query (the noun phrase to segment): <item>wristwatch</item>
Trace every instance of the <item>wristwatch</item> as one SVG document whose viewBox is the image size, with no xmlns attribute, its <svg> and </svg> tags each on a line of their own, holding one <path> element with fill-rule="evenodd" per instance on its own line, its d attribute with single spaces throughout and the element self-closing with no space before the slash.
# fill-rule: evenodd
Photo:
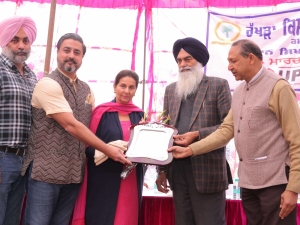
<svg viewBox="0 0 300 225">
<path fill-rule="evenodd" d="M 156 169 L 158 174 L 165 173 L 166 174 L 167 173 L 166 166 L 157 166 Z"/>
</svg>

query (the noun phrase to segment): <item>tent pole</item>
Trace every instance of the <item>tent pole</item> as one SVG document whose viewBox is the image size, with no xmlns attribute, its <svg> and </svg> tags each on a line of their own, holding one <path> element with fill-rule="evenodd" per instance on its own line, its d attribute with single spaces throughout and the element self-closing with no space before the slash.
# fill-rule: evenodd
<svg viewBox="0 0 300 225">
<path fill-rule="evenodd" d="M 56 2 L 56 1 L 57 0 L 51 0 L 50 14 L 49 21 L 48 32 L 47 43 L 45 60 L 44 69 L 44 75 L 48 75 L 49 73 L 50 63 L 52 47 L 53 37 L 53 33 L 55 21 Z"/>
<path fill-rule="evenodd" d="M 146 79 L 145 81 L 146 67 L 146 48 L 147 42 L 145 41 L 147 41 L 146 37 L 147 33 L 146 34 L 147 26 L 147 8 L 145 8 L 145 18 L 144 35 L 144 51 L 143 68 L 143 72 L 142 87 L 143 85 L 142 94 L 142 108 L 145 112 L 145 87 Z"/>
</svg>

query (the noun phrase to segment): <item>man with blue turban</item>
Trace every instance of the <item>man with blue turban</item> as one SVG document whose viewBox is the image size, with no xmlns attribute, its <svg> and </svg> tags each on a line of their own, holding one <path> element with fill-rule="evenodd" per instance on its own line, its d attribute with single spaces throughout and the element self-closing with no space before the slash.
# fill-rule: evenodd
<svg viewBox="0 0 300 225">
<path fill-rule="evenodd" d="M 2 53 L 0 56 L 0 225 L 19 225 L 20 221 L 21 211 L 25 187 L 25 178 L 21 176 L 21 170 L 27 146 L 27 141 L 32 119 L 31 114 L 31 100 L 33 89 L 37 80 L 35 75 L 25 63 L 30 55 L 32 43 L 36 40 L 36 26 L 34 22 L 30 17 L 24 16 L 13 16 L 0 22 L 0 45 L 2 49 Z"/>
<path fill-rule="evenodd" d="M 170 115 L 171 119 L 170 124 L 178 129 L 178 135 L 173 136 L 175 145 L 183 146 L 187 146 L 207 136 L 218 128 L 229 111 L 231 104 L 231 94 L 228 83 L 225 79 L 207 76 L 203 73 L 203 68 L 207 63 L 209 59 L 209 54 L 205 45 L 195 38 L 188 37 L 176 41 L 173 46 L 173 55 L 178 65 L 179 71 L 178 81 L 170 84 L 166 88 L 164 98 L 164 108 L 166 115 Z M 174 158 L 172 162 L 166 167 L 158 167 L 157 187 L 160 192 L 168 193 L 167 178 L 173 193 L 175 208 L 176 225 L 226 225 L 225 212 L 225 191 L 231 178 L 230 170 L 226 163 L 225 152 L 225 147 L 221 147 L 215 151 L 207 154 L 179 159 Z"/>
</svg>

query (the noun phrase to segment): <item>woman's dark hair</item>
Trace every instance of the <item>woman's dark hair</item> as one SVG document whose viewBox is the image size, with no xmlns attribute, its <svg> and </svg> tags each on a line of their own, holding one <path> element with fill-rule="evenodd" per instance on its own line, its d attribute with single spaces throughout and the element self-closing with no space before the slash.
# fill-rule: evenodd
<svg viewBox="0 0 300 225">
<path fill-rule="evenodd" d="M 59 39 L 59 41 L 57 43 L 57 49 L 59 50 L 63 41 L 68 39 L 72 39 L 81 43 L 83 48 L 83 55 L 85 55 L 86 51 L 86 47 L 83 42 L 83 40 L 78 34 L 74 33 L 68 33 L 64 35 Z"/>
<path fill-rule="evenodd" d="M 117 86 L 120 81 L 120 79 L 124 78 L 125 77 L 129 77 L 133 78 L 136 82 L 136 88 L 138 87 L 139 79 L 139 77 L 134 71 L 130 70 L 121 70 L 117 75 L 115 78 L 114 85 L 115 86 Z"/>
<path fill-rule="evenodd" d="M 254 43 L 254 42 L 247 39 L 242 39 L 233 43 L 232 46 L 241 46 L 241 48 L 240 55 L 241 55 L 245 58 L 247 58 L 250 53 L 254 54 L 256 57 L 262 61 L 263 59 L 262 53 L 261 50 L 258 45 Z"/>
</svg>

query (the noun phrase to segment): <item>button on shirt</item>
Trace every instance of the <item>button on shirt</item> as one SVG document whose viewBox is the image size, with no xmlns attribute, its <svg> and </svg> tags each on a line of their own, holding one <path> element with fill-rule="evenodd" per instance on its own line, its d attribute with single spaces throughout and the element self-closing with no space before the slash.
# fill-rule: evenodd
<svg viewBox="0 0 300 225">
<path fill-rule="evenodd" d="M 34 87 L 37 81 L 36 75 L 32 72 L 28 66 L 24 62 L 24 75 L 22 76 L 14 64 L 10 59 L 5 56 L 1 54 L 0 57 L 0 146 L 7 146 L 16 148 L 21 147 L 26 147 L 27 141 L 32 119 L 31 114 L 31 98 Z"/>
</svg>

